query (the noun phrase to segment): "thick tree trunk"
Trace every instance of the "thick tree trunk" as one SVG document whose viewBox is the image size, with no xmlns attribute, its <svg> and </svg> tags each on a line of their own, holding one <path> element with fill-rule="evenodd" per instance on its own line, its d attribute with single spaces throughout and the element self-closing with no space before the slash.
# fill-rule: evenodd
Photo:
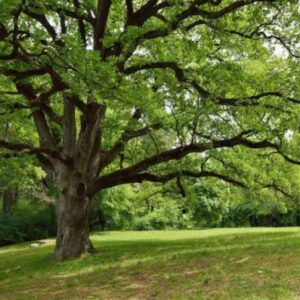
<svg viewBox="0 0 300 300">
<path fill-rule="evenodd" d="M 57 199 L 56 206 L 57 228 L 56 246 L 54 253 L 54 259 L 59 261 L 62 260 L 78 257 L 82 254 L 96 252 L 89 238 L 89 227 L 90 205 L 90 200 L 86 195 L 86 186 L 81 176 L 73 170 L 63 165 L 58 168 L 57 181 L 60 192 L 59 198 Z"/>
<path fill-rule="evenodd" d="M 56 247 L 54 253 L 54 259 L 61 260 L 78 257 L 84 253 L 90 253 L 95 251 L 89 238 L 90 199 L 87 194 L 87 185 L 95 180 L 98 174 L 100 156 L 99 152 L 101 132 L 99 130 L 99 124 L 101 115 L 105 113 L 105 107 L 100 105 L 91 97 L 89 97 L 85 112 L 81 117 L 81 122 L 79 135 L 77 140 L 75 111 L 75 107 L 70 100 L 72 98 L 66 97 L 64 105 L 64 128 L 63 153 L 68 156 L 71 160 L 62 162 L 54 161 L 56 180 L 60 193 L 59 198 L 56 203 L 57 231 Z"/>
<path fill-rule="evenodd" d="M 69 197 L 65 195 L 60 195 L 56 208 L 57 222 L 57 230 L 56 247 L 54 253 L 54 259 L 58 261 L 78 257 L 85 253 L 89 253 L 96 252 L 89 238 L 89 220 L 90 202 L 87 197 L 83 198 Z"/>
</svg>

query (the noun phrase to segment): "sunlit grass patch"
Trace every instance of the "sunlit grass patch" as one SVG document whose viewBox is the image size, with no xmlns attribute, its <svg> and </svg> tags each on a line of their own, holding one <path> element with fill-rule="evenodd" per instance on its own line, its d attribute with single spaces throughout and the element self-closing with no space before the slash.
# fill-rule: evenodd
<svg viewBox="0 0 300 300">
<path fill-rule="evenodd" d="M 93 233 L 92 238 L 99 251 L 96 255 L 86 255 L 76 260 L 54 263 L 51 259 L 54 243 L 53 239 L 38 248 L 32 248 L 29 243 L 0 248 L 0 299 L 167 299 L 300 299 L 300 228 L 241 228 L 239 229 L 223 229 L 180 231 L 122 232 Z"/>
</svg>

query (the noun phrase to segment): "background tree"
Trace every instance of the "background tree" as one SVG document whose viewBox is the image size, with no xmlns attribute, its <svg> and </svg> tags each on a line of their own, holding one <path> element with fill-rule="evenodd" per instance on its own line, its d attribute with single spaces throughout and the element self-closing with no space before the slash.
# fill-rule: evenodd
<svg viewBox="0 0 300 300">
<path fill-rule="evenodd" d="M 13 205 L 15 205 L 19 197 L 23 193 L 27 193 L 39 184 L 45 176 L 45 173 L 32 157 L 22 154 L 9 152 L 4 149 L 0 149 L 0 194 L 2 195 L 3 203 L 3 210 L 4 214 L 11 214 Z M 32 129 L 26 121 L 28 118 L 24 112 L 18 112 L 18 114 L 14 114 L 13 120 L 8 112 L 6 115 L 5 112 L 0 120 L 1 128 L 4 128 L 1 132 L 1 139 L 7 143 L 18 139 L 22 139 L 29 143 L 33 143 L 37 140 L 37 136 L 32 133 Z M 3 95 L 1 100 L 5 108 L 7 98 Z"/>
<path fill-rule="evenodd" d="M 59 193 L 56 205 L 58 231 L 54 256 L 58 260 L 77 256 L 94 250 L 89 239 L 89 220 L 91 201 L 99 191 L 122 184 L 149 181 L 161 183 L 174 180 L 181 190 L 181 177 L 214 177 L 239 186 L 244 184 L 233 174 L 220 174 L 216 170 L 203 168 L 207 153 L 234 147 L 243 146 L 255 149 L 270 148 L 294 163 L 293 153 L 284 152 L 284 136 L 288 129 L 297 129 L 298 100 L 299 90 L 297 68 L 299 30 L 297 1 L 255 0 L 202 0 L 180 1 L 165 0 L 131 1 L 92 0 L 52 1 L 13 0 L 1 4 L 0 21 L 0 66 L 2 93 L 6 95 L 6 104 L 1 108 L 12 120 L 16 111 L 30 112 L 32 130 L 36 130 L 40 142 L 28 143 L 25 137 L 17 141 L 0 140 L 0 147 L 13 151 L 35 155 L 43 167 L 54 172 Z M 276 56 L 279 49 L 284 53 Z"/>
</svg>

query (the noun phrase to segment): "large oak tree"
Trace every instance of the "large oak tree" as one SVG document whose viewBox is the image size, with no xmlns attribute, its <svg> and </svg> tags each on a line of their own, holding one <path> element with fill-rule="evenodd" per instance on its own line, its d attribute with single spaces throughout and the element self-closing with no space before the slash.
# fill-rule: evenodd
<svg viewBox="0 0 300 300">
<path fill-rule="evenodd" d="M 18 152 L 34 155 L 45 169 L 55 174 L 59 195 L 56 205 L 58 228 L 54 257 L 59 260 L 74 257 L 94 250 L 89 238 L 89 211 L 92 198 L 102 190 L 123 184 L 147 181 L 164 183 L 173 179 L 182 190 L 180 179 L 184 175 L 195 178 L 212 177 L 243 187 L 242 179 L 233 174 L 217 172 L 205 165 L 209 153 L 234 147 L 265 148 L 276 152 L 290 162 L 297 162 L 286 146 L 286 134 L 289 129 L 297 130 L 299 88 L 298 79 L 299 38 L 298 1 L 254 0 L 73 0 L 12 0 L 1 1 L 0 20 L 0 48 L 1 116 L 11 120 L 22 117 L 38 134 L 38 140 L 28 143 L 28 136 L 21 140 L 0 140 L 5 160 Z"/>
</svg>

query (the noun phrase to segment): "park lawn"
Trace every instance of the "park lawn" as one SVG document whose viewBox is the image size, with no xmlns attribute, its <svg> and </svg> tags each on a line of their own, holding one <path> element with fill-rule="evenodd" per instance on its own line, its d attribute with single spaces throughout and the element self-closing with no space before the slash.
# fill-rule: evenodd
<svg viewBox="0 0 300 300">
<path fill-rule="evenodd" d="M 300 228 L 240 228 L 238 229 L 220 229 L 181 231 L 115 232 L 94 233 L 91 238 L 100 253 L 84 256 L 79 259 L 57 263 L 50 261 L 55 240 L 47 240 L 43 246 L 33 249 L 29 243 L 0 248 L 0 299 L 144 299 L 300 299 Z"/>
</svg>

